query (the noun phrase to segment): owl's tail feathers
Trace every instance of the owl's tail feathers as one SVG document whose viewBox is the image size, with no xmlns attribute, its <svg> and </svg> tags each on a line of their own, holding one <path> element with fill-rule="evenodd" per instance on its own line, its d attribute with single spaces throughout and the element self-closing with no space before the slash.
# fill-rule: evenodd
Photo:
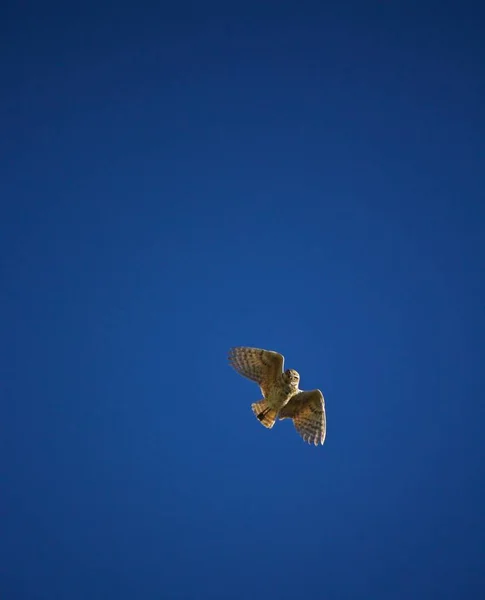
<svg viewBox="0 0 485 600">
<path fill-rule="evenodd" d="M 266 398 L 262 400 L 251 405 L 252 410 L 260 422 L 267 428 L 271 429 L 273 426 L 277 417 L 277 410 L 268 407 Z"/>
</svg>

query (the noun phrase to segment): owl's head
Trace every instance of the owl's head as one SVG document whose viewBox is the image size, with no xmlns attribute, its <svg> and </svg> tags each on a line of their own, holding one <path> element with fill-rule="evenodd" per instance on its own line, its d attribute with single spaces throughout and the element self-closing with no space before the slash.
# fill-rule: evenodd
<svg viewBox="0 0 485 600">
<path fill-rule="evenodd" d="M 292 369 L 287 369 L 284 374 L 286 382 L 293 386 L 293 387 L 297 388 L 300 380 L 300 376 L 298 372 L 296 370 Z"/>
</svg>

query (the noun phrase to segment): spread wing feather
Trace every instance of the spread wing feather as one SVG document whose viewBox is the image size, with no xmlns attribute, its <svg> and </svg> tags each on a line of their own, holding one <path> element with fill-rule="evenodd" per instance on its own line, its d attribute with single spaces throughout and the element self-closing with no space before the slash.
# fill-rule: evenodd
<svg viewBox="0 0 485 600">
<path fill-rule="evenodd" d="M 279 419 L 292 418 L 297 431 L 305 441 L 316 445 L 324 443 L 326 435 L 326 418 L 324 397 L 320 390 L 314 390 L 310 391 L 303 391 L 293 396 L 290 400 L 281 410 L 279 414 Z"/>
<path fill-rule="evenodd" d="M 240 374 L 258 383 L 265 397 L 271 388 L 283 373 L 284 357 L 276 352 L 257 348 L 245 347 L 233 347 L 229 353 L 229 362 L 234 369 Z"/>
</svg>

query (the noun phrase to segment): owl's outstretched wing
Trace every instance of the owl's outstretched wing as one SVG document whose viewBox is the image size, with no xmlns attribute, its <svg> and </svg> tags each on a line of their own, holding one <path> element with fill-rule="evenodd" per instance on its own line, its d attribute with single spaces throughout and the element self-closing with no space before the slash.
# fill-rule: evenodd
<svg viewBox="0 0 485 600">
<path fill-rule="evenodd" d="M 324 397 L 319 389 L 310 391 L 303 391 L 293 396 L 287 404 L 280 410 L 279 419 L 292 418 L 297 431 L 305 441 L 316 445 L 324 443 L 326 434 L 326 418 Z"/>
<path fill-rule="evenodd" d="M 245 347 L 233 347 L 229 353 L 229 362 L 234 369 L 242 375 L 258 383 L 264 396 L 266 396 L 283 372 L 284 358 L 282 355 L 276 352 L 257 348 Z"/>
</svg>

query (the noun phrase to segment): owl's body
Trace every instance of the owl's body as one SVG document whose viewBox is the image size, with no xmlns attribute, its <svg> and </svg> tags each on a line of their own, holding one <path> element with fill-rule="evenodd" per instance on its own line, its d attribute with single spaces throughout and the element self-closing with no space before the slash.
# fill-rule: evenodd
<svg viewBox="0 0 485 600">
<path fill-rule="evenodd" d="M 263 399 L 251 405 L 253 412 L 264 426 L 271 429 L 277 419 L 292 418 L 298 432 L 305 440 L 316 445 L 324 442 L 326 431 L 326 420 L 324 399 L 320 389 L 306 392 L 299 389 L 300 376 L 295 370 L 289 369 L 283 372 L 284 357 L 279 353 L 256 348 L 242 347 L 231 348 L 229 359 L 231 366 L 242 375 L 258 383 L 263 395 Z"/>
<path fill-rule="evenodd" d="M 264 396 L 263 400 L 252 404 L 251 406 L 254 413 L 261 422 L 268 428 L 272 428 L 279 412 L 290 400 L 293 396 L 299 392 L 298 385 L 298 381 L 299 377 L 296 371 L 292 371 L 293 379 L 292 379 L 284 373 L 275 381 L 273 385 L 267 387 L 263 392 Z"/>
</svg>

